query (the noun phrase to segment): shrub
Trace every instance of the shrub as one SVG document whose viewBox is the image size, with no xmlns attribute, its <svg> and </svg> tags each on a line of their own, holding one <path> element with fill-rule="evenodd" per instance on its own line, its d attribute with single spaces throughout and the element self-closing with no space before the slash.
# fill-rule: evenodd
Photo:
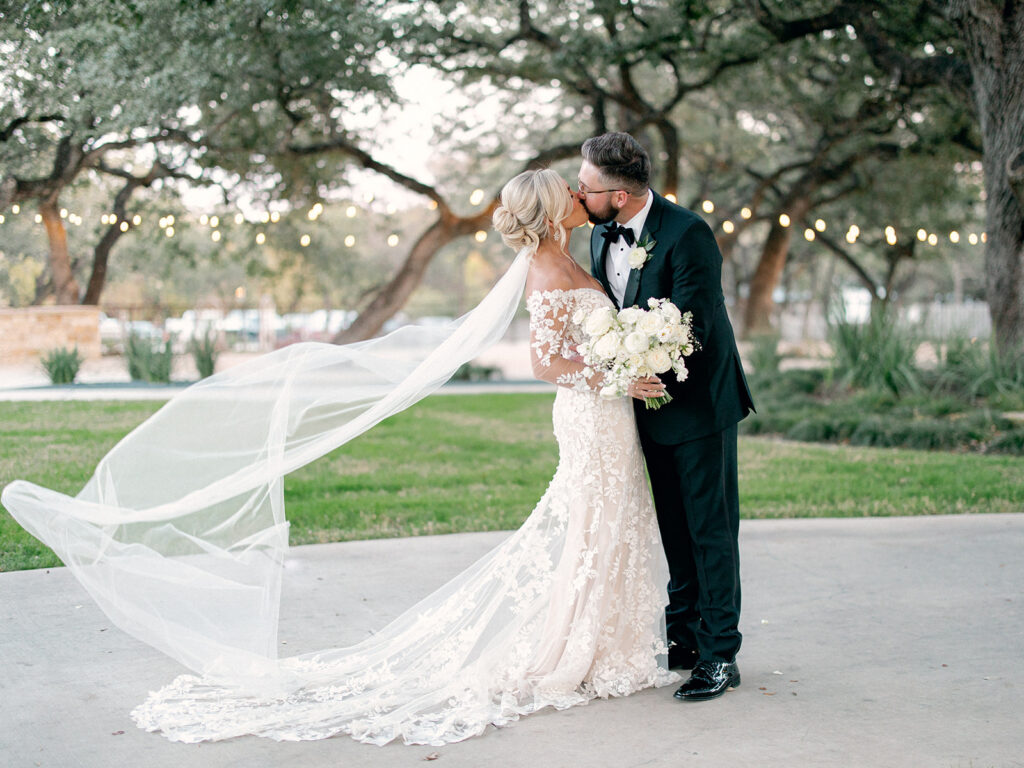
<svg viewBox="0 0 1024 768">
<path fill-rule="evenodd" d="M 189 342 L 188 347 L 201 379 L 213 375 L 219 355 L 216 342 L 216 333 L 208 328 L 202 337 L 193 337 Z"/>
<path fill-rule="evenodd" d="M 761 381 L 777 376 L 782 358 L 778 351 L 779 335 L 772 333 L 761 333 L 751 337 L 751 343 L 748 360 L 752 368 L 752 376 Z"/>
<path fill-rule="evenodd" d="M 83 359 L 76 347 L 70 350 L 63 347 L 52 350 L 42 357 L 40 361 L 52 384 L 57 385 L 73 383 L 79 371 Z"/>
<path fill-rule="evenodd" d="M 891 392 L 897 397 L 918 391 L 920 387 L 919 375 L 913 361 L 918 341 L 912 332 L 898 327 L 890 310 L 873 310 L 869 322 L 862 324 L 851 323 L 844 318 L 838 318 L 830 323 L 830 336 L 835 356 L 834 372 L 843 385 Z"/>
<path fill-rule="evenodd" d="M 173 362 L 172 340 L 168 339 L 162 342 L 157 340 L 144 338 L 134 333 L 128 336 L 125 352 L 130 376 L 133 381 L 141 381 L 169 383 Z"/>
<path fill-rule="evenodd" d="M 451 379 L 453 381 L 466 381 L 473 382 L 493 380 L 500 377 L 501 372 L 499 368 L 492 366 L 486 366 L 476 365 L 466 362 L 456 370 Z"/>
</svg>

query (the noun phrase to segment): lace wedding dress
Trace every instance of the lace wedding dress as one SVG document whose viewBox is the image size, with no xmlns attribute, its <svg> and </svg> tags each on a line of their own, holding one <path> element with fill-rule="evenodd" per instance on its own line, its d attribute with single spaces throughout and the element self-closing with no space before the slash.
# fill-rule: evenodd
<svg viewBox="0 0 1024 768">
<path fill-rule="evenodd" d="M 527 302 L 531 317 L 531 344 L 543 377 L 559 384 L 553 408 L 553 423 L 560 459 L 550 486 L 522 527 L 486 556 L 369 639 L 355 646 L 279 660 L 277 694 L 220 684 L 189 674 L 156 692 L 132 713 L 138 726 L 188 743 L 253 734 L 279 740 L 320 739 L 344 732 L 363 742 L 381 745 L 399 738 L 410 744 L 442 745 L 482 733 L 489 724 L 501 726 L 544 707 L 567 708 L 599 697 L 624 696 L 647 687 L 671 684 L 679 678 L 665 669 L 664 612 L 668 575 L 645 476 L 631 404 L 626 398 L 604 399 L 588 388 L 580 364 L 569 359 L 580 336 L 577 311 L 611 304 L 596 288 L 532 293 Z"/>
</svg>

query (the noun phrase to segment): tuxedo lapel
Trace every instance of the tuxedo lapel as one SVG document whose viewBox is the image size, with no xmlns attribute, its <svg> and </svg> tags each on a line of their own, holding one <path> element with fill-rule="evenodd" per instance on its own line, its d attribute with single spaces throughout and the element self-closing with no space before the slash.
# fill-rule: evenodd
<svg viewBox="0 0 1024 768">
<path fill-rule="evenodd" d="M 651 189 L 650 192 L 654 197 L 651 208 L 645 220 L 638 243 L 652 241 L 656 244 L 649 254 L 649 258 L 653 257 L 656 252 L 664 250 L 658 247 L 657 233 L 660 226 L 663 211 L 662 198 Z M 640 283 L 641 269 L 631 269 L 627 281 L 623 298 L 623 307 L 632 306 L 636 301 Z"/>
<path fill-rule="evenodd" d="M 606 261 L 610 247 L 610 243 L 605 237 L 599 237 L 600 243 L 597 257 L 595 261 L 597 274 L 594 275 L 601 283 L 606 293 L 613 302 L 618 307 L 615 297 L 607 278 Z"/>
</svg>

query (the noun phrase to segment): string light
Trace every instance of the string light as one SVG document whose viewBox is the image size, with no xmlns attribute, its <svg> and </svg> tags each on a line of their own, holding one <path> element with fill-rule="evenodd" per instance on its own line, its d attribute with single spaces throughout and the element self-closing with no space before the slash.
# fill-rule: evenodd
<svg viewBox="0 0 1024 768">
<path fill-rule="evenodd" d="M 791 221 L 789 216 L 784 213 L 779 216 L 778 220 L 780 225 L 785 228 L 790 226 Z"/>
<path fill-rule="evenodd" d="M 60 217 L 65 220 L 68 216 L 68 211 L 65 207 L 60 210 Z"/>
<path fill-rule="evenodd" d="M 477 206 L 483 201 L 485 194 L 484 190 L 477 188 L 472 192 L 469 200 L 471 205 Z"/>
<path fill-rule="evenodd" d="M 244 221 L 244 215 L 241 213 L 237 213 L 234 218 L 234 220 L 237 225 L 241 225 Z"/>
<path fill-rule="evenodd" d="M 303 234 L 300 239 L 300 245 L 303 247 L 308 247 L 311 241 L 311 237 L 307 234 Z"/>
<path fill-rule="evenodd" d="M 211 227 L 215 228 L 219 226 L 219 217 L 215 215 L 210 218 L 209 222 Z"/>
<path fill-rule="evenodd" d="M 34 218 L 34 222 L 38 224 L 42 222 L 42 218 L 41 214 L 36 214 Z"/>
<path fill-rule="evenodd" d="M 354 205 L 349 205 L 346 210 L 346 216 L 349 218 L 354 218 L 357 214 L 357 209 Z"/>
<path fill-rule="evenodd" d="M 673 203 L 677 203 L 677 198 L 675 194 L 670 193 L 665 195 L 665 199 Z"/>
<path fill-rule="evenodd" d="M 727 234 L 732 234 L 735 230 L 735 226 L 731 220 L 726 220 L 722 222 L 722 227 L 723 231 Z"/>
<path fill-rule="evenodd" d="M 955 244 L 960 242 L 960 236 L 958 231 L 952 231 L 949 235 L 950 241 Z"/>
<path fill-rule="evenodd" d="M 893 226 L 887 226 L 885 229 L 885 234 L 886 240 L 889 245 L 896 245 L 897 241 L 897 237 L 895 229 Z"/>
<path fill-rule="evenodd" d="M 806 240 L 810 242 L 814 240 L 816 236 L 815 230 L 810 228 L 806 228 L 804 232 L 804 236 Z"/>
<path fill-rule="evenodd" d="M 933 246 L 937 245 L 938 241 L 937 235 L 931 232 L 928 236 L 927 240 L 928 244 Z"/>
<path fill-rule="evenodd" d="M 258 245 L 262 245 L 265 243 L 266 237 L 263 232 L 259 232 L 256 236 L 255 240 Z"/>
<path fill-rule="evenodd" d="M 481 243 L 485 242 L 487 238 L 487 232 L 484 230 L 478 230 L 475 234 L 474 238 L 476 242 Z"/>
<path fill-rule="evenodd" d="M 174 227 L 173 226 L 169 226 L 165 228 L 165 233 L 168 238 L 169 238 L 173 237 L 175 233 Z"/>
<path fill-rule="evenodd" d="M 274 223 L 275 223 L 279 222 L 280 218 L 280 213 L 276 211 L 275 211 L 270 214 L 270 221 Z"/>
<path fill-rule="evenodd" d="M 345 237 L 344 242 L 345 247 L 354 247 L 356 240 L 355 236 L 350 234 Z"/>
<path fill-rule="evenodd" d="M 392 247 L 398 246 L 399 241 L 399 236 L 396 234 L 390 234 L 387 239 L 387 244 Z"/>
<path fill-rule="evenodd" d="M 209 223 L 210 219 L 209 218 L 206 214 L 202 214 L 200 217 L 200 224 L 204 226 L 205 226 Z"/>
<path fill-rule="evenodd" d="M 927 241 L 928 237 L 927 231 L 922 228 L 917 230 L 916 236 L 919 241 L 923 242 Z"/>
<path fill-rule="evenodd" d="M 16 215 L 20 213 L 20 205 L 16 204 L 15 203 L 12 207 L 12 213 Z"/>
<path fill-rule="evenodd" d="M 980 236 L 980 239 L 982 243 L 987 243 L 987 233 L 983 232 L 982 232 Z"/>
<path fill-rule="evenodd" d="M 133 218 L 131 223 L 135 226 L 140 226 L 142 222 L 142 219 L 140 215 L 136 214 Z"/>
<path fill-rule="evenodd" d="M 978 245 L 979 239 L 976 233 L 970 233 L 968 237 L 968 242 L 972 245 Z"/>
<path fill-rule="evenodd" d="M 122 221 L 120 224 L 119 228 L 121 232 L 127 232 L 129 228 L 129 223 L 126 221 Z"/>
<path fill-rule="evenodd" d="M 745 220 L 750 219 L 752 215 L 752 210 L 748 207 L 743 207 L 740 213 L 741 217 Z"/>
<path fill-rule="evenodd" d="M 215 231 L 211 233 L 211 238 L 213 242 L 219 242 L 221 238 L 221 232 L 219 231 Z"/>
<path fill-rule="evenodd" d="M 702 209 L 704 212 L 709 214 L 714 212 L 715 208 L 714 203 L 710 200 L 704 200 L 702 203 Z"/>
<path fill-rule="evenodd" d="M 819 218 L 814 222 L 814 228 L 819 232 L 825 232 L 827 227 L 826 223 L 823 219 Z"/>
</svg>

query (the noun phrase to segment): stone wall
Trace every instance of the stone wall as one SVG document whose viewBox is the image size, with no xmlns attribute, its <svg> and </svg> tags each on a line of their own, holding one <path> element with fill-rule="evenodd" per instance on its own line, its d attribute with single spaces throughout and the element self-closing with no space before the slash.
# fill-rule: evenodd
<svg viewBox="0 0 1024 768">
<path fill-rule="evenodd" d="M 13 309 L 0 309 L 0 363 L 15 363 L 37 359 L 52 349 L 63 347 L 72 348 L 76 346 L 85 359 L 99 358 L 102 353 L 99 325 L 101 312 L 97 306 L 45 306 Z"/>
</svg>

